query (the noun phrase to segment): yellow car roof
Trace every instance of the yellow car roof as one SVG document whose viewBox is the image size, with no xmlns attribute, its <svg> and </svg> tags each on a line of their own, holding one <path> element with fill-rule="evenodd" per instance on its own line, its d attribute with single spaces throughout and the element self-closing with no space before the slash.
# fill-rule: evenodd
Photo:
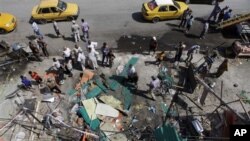
<svg viewBox="0 0 250 141">
<path fill-rule="evenodd" d="M 168 5 L 166 4 L 170 5 L 173 5 L 173 0 L 155 0 L 155 1 L 158 6 L 161 5 Z"/>
<path fill-rule="evenodd" d="M 39 5 L 40 8 L 47 7 L 53 7 L 57 6 L 59 0 L 41 0 L 40 4 Z"/>
</svg>

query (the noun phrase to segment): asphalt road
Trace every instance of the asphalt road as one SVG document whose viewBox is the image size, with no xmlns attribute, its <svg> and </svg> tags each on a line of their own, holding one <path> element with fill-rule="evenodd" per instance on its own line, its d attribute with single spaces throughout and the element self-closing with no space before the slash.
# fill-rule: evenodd
<svg viewBox="0 0 250 141">
<path fill-rule="evenodd" d="M 144 21 L 141 16 L 140 12 L 142 3 L 148 0 L 107 0 L 103 1 L 99 0 L 64 0 L 68 2 L 73 2 L 78 4 L 80 8 L 80 15 L 77 21 L 80 25 L 80 19 L 83 18 L 89 23 L 90 27 L 90 34 L 91 40 L 97 41 L 101 44 L 104 41 L 108 42 L 111 46 L 116 47 L 117 45 L 117 41 L 124 35 L 129 35 L 150 36 L 155 35 L 161 37 L 173 28 L 169 25 L 175 25 L 180 21 L 174 20 L 168 21 L 164 21 L 154 24 Z M 0 35 L 0 39 L 8 40 L 10 43 L 17 42 L 28 42 L 28 37 L 33 34 L 31 26 L 28 22 L 31 14 L 32 7 L 39 3 L 39 0 L 0 0 L 0 11 L 7 12 L 11 13 L 17 17 L 18 21 L 18 26 L 16 30 L 11 33 L 4 35 Z M 63 46 L 67 45 L 73 48 L 73 43 L 71 39 L 71 22 L 60 22 L 59 27 L 62 33 L 66 35 L 66 40 L 59 39 L 54 37 L 54 31 L 51 23 L 43 25 L 39 25 L 41 31 L 44 35 L 50 46 L 50 50 L 54 55 L 59 54 L 58 50 L 62 50 Z M 221 6 L 229 5 L 233 9 L 235 13 L 239 13 L 243 12 L 250 11 L 249 4 L 250 6 L 250 0 L 226 0 Z M 198 4 L 189 6 L 193 9 L 194 17 L 205 17 L 209 15 L 211 10 L 212 10 L 213 6 L 209 5 L 196 5 Z M 199 33 L 201 29 L 201 25 L 198 21 L 194 28 L 195 32 Z M 178 41 L 178 34 L 174 36 L 167 36 L 173 41 Z M 81 46 L 85 46 L 83 40 L 79 43 Z"/>
</svg>

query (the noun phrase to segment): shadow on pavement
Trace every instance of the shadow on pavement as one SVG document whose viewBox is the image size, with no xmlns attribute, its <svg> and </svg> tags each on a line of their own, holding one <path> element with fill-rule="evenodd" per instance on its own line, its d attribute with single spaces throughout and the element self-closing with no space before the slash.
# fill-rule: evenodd
<svg viewBox="0 0 250 141">
<path fill-rule="evenodd" d="M 141 23 L 150 23 L 148 21 L 144 20 L 142 15 L 141 12 L 134 12 L 136 13 L 132 13 L 132 16 L 133 20 L 134 20 Z"/>
</svg>

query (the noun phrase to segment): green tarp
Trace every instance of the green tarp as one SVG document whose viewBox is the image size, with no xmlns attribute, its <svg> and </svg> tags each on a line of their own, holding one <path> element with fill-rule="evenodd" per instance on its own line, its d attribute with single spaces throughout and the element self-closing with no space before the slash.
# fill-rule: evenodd
<svg viewBox="0 0 250 141">
<path fill-rule="evenodd" d="M 82 106 L 79 110 L 79 112 L 84 119 L 86 123 L 90 126 L 91 129 L 95 131 L 99 129 L 100 123 L 99 119 L 97 119 L 91 120 L 87 113 L 86 109 L 83 107 Z"/>
<path fill-rule="evenodd" d="M 187 141 L 187 139 L 183 139 L 177 132 L 174 127 L 173 128 L 170 124 L 166 124 L 162 126 L 163 127 L 157 128 L 154 132 L 154 134 L 156 141 Z"/>
</svg>

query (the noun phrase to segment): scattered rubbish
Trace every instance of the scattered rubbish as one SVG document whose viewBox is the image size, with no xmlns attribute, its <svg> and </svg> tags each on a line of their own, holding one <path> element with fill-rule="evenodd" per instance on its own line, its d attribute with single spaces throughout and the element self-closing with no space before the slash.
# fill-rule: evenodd
<svg viewBox="0 0 250 141">
<path fill-rule="evenodd" d="M 149 108 L 148 106 L 148 110 L 154 113 L 156 113 L 156 108 L 154 106 L 150 106 Z"/>
<path fill-rule="evenodd" d="M 197 132 L 197 133 L 201 134 L 204 130 L 199 120 L 198 119 L 194 119 L 192 122 L 193 127 L 194 127 Z"/>
<path fill-rule="evenodd" d="M 24 141 L 25 137 L 25 133 L 23 132 L 18 132 L 15 136 L 15 140 L 13 141 Z"/>
<path fill-rule="evenodd" d="M 137 43 L 133 42 L 130 44 L 134 45 Z"/>
<path fill-rule="evenodd" d="M 47 95 L 43 95 L 42 103 L 43 102 L 50 102 L 51 103 L 55 101 L 55 97 L 54 96 L 50 94 L 45 94 Z"/>
<path fill-rule="evenodd" d="M 95 113 L 100 115 L 112 117 L 117 118 L 119 116 L 119 112 L 115 109 L 109 105 L 101 103 L 97 103 L 96 110 L 95 108 Z"/>
</svg>

